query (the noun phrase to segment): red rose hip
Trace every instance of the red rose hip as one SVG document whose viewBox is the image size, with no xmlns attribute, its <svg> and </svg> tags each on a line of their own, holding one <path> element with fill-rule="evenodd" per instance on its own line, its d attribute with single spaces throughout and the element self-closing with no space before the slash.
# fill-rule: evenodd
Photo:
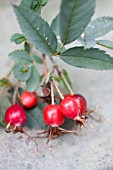
<svg viewBox="0 0 113 170">
<path fill-rule="evenodd" d="M 79 115 L 80 110 L 77 104 L 74 99 L 70 97 L 67 97 L 63 99 L 60 104 L 60 109 L 64 116 L 71 119 L 76 120 Z"/>
<path fill-rule="evenodd" d="M 26 114 L 24 109 L 21 105 L 17 104 L 15 104 L 11 106 L 6 110 L 5 117 L 5 121 L 8 125 L 9 121 L 11 126 L 15 126 L 16 127 L 21 126 L 26 123 Z"/>
<path fill-rule="evenodd" d="M 21 102 L 23 105 L 24 106 L 27 108 L 31 108 L 31 107 L 35 106 L 38 100 L 37 95 L 37 93 L 35 92 L 24 91 L 21 95 L 20 98 Z"/>
<path fill-rule="evenodd" d="M 84 113 L 87 107 L 87 103 L 86 100 L 82 95 L 78 94 L 74 94 L 73 96 L 76 102 L 80 109 L 80 116 Z"/>
<path fill-rule="evenodd" d="M 53 127 L 57 127 L 63 124 L 65 119 L 59 108 L 60 107 L 56 104 L 52 105 L 51 103 L 50 105 L 46 106 L 43 112 L 43 118 L 46 124 L 52 126 Z"/>
<path fill-rule="evenodd" d="M 86 100 L 82 95 L 78 94 L 70 95 L 72 94 L 66 94 L 65 97 L 69 97 L 74 99 L 76 102 L 80 110 L 80 111 L 79 115 L 82 116 L 82 115 L 85 111 L 87 107 L 87 103 Z"/>
<path fill-rule="evenodd" d="M 65 98 L 68 97 L 73 98 L 73 95 L 71 94 L 67 94 L 66 93 Z"/>
</svg>

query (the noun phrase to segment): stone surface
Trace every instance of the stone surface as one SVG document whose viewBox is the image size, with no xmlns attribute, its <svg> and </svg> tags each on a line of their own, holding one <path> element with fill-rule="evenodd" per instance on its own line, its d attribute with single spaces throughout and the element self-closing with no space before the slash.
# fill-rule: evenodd
<svg viewBox="0 0 113 170">
<path fill-rule="evenodd" d="M 113 114 L 113 71 L 102 72 L 92 71 L 94 70 L 76 69 L 66 64 L 57 59 L 55 60 L 63 67 L 67 67 L 73 82 L 75 92 L 84 94 L 88 101 L 88 106 L 92 108 L 99 104 L 101 107 L 97 110 L 98 114 L 103 115 L 104 119 L 104 123 L 98 123 L 90 119 L 89 118 L 89 122 L 93 124 L 94 128 L 91 128 L 87 123 L 87 128 L 82 131 L 82 136 L 80 137 L 72 135 L 65 135 L 55 140 L 51 141 L 53 148 L 54 149 L 50 150 L 44 146 L 46 139 L 38 139 L 37 141 L 39 144 L 39 158 L 35 157 L 35 146 L 31 140 L 27 146 L 27 138 L 20 138 L 21 134 L 14 135 L 10 134 L 6 134 L 2 128 L 0 130 L 0 170 L 21 170 L 19 169 L 26 170 L 76 170 L 113 170 L 113 164 L 112 160 L 113 156 L 113 120 L 112 122 Z M 12 34 L 19 31 L 19 27 L 16 20 L 11 7 L 11 3 L 18 1 L 0 0 L 0 64 L 0 69 L 1 67 L 0 76 L 5 75 L 9 68 L 12 64 L 7 56 L 9 52 L 20 47 L 10 43 L 9 40 Z M 113 4 L 112 0 L 107 1 L 99 0 L 98 3 L 98 7 L 96 10 L 96 16 L 113 14 L 112 9 Z M 58 10 L 57 1 L 50 0 L 48 7 L 44 10 L 43 15 L 50 20 L 54 17 Z M 55 7 L 50 14 L 49 6 Z M 102 7 L 100 2 L 104 5 Z M 49 11 L 45 12 L 47 8 Z"/>
</svg>

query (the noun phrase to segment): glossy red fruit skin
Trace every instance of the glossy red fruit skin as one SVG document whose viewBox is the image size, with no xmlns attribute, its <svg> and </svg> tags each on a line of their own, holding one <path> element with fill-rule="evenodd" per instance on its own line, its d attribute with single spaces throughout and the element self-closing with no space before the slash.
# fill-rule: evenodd
<svg viewBox="0 0 113 170">
<path fill-rule="evenodd" d="M 80 116 L 84 113 L 87 107 L 87 103 L 86 100 L 82 95 L 78 94 L 74 94 L 73 96 L 75 100 L 76 101 L 78 106 L 79 106 L 80 110 Z"/>
<path fill-rule="evenodd" d="M 87 103 L 86 100 L 82 95 L 78 94 L 70 95 L 72 94 L 66 94 L 65 97 L 69 97 L 75 99 L 76 102 L 80 110 L 79 116 L 80 115 L 81 116 L 85 111 L 87 107 Z"/>
<path fill-rule="evenodd" d="M 66 93 L 65 98 L 68 97 L 73 98 L 73 95 L 71 94 L 67 94 Z"/>
<path fill-rule="evenodd" d="M 26 91 L 23 92 L 20 97 L 21 102 L 23 105 L 24 106 L 27 108 L 31 108 L 36 105 L 37 101 L 38 101 L 37 94 L 36 92 L 30 92 L 26 90 Z"/>
<path fill-rule="evenodd" d="M 21 126 L 26 123 L 26 114 L 24 108 L 19 104 L 15 104 L 11 106 L 6 110 L 5 115 L 5 121 L 8 125 L 9 121 L 11 126 L 15 126 L 16 127 Z"/>
<path fill-rule="evenodd" d="M 46 106 L 43 112 L 43 118 L 46 124 L 52 127 L 56 127 L 60 126 L 64 123 L 65 119 L 59 108 L 60 107 L 56 104 L 52 105 L 51 103 L 50 105 Z"/>
<path fill-rule="evenodd" d="M 60 105 L 60 109 L 64 116 L 71 119 L 76 120 L 79 115 L 80 110 L 77 104 L 73 98 L 69 97 L 65 97 L 61 102 Z"/>
</svg>

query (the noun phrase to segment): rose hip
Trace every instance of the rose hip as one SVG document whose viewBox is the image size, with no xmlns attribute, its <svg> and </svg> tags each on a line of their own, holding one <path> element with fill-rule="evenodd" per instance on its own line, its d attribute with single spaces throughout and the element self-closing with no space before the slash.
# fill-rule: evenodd
<svg viewBox="0 0 113 170">
<path fill-rule="evenodd" d="M 24 91 L 21 95 L 20 98 L 21 102 L 23 105 L 24 106 L 27 108 L 31 108 L 36 105 L 36 104 L 38 100 L 37 93 L 35 92 Z"/>
<path fill-rule="evenodd" d="M 16 127 L 21 126 L 26 123 L 26 114 L 24 109 L 21 105 L 17 104 L 15 104 L 11 106 L 6 110 L 5 115 L 5 121 L 8 125 L 9 122 L 11 126 L 15 126 Z"/>
</svg>

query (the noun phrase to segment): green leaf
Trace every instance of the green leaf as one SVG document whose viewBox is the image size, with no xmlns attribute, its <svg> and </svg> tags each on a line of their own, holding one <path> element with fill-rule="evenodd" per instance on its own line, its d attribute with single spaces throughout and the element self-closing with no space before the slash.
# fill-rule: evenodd
<svg viewBox="0 0 113 170">
<path fill-rule="evenodd" d="M 39 15 L 41 11 L 39 4 L 40 3 L 36 0 L 22 0 L 20 6 L 26 7 L 27 8 L 33 11 L 38 13 Z"/>
<path fill-rule="evenodd" d="M 60 15 L 58 14 L 53 20 L 51 24 L 51 27 L 56 36 L 60 35 Z"/>
<path fill-rule="evenodd" d="M 42 59 L 38 56 L 36 55 L 32 55 L 34 61 L 38 63 L 39 64 L 43 64 L 43 63 Z"/>
<path fill-rule="evenodd" d="M 13 52 L 9 54 L 9 58 L 16 62 L 16 63 L 29 64 L 33 62 L 32 58 L 30 58 L 29 54 L 27 54 L 29 53 L 23 50 L 15 50 L 17 51 L 13 51 Z"/>
<path fill-rule="evenodd" d="M 13 73 L 15 77 L 16 78 L 20 81 L 23 81 L 24 82 L 28 80 L 30 76 L 31 72 L 31 67 L 27 66 L 29 65 L 23 65 L 18 63 L 14 65 L 16 66 L 13 67 Z"/>
<path fill-rule="evenodd" d="M 19 92 L 20 95 L 26 90 L 21 87 L 19 87 L 19 90 L 18 88 Z"/>
<path fill-rule="evenodd" d="M 85 68 L 97 70 L 108 70 L 113 69 L 113 58 L 111 57 L 103 51 L 102 51 L 98 49 L 92 49 L 94 48 L 86 49 L 86 50 L 82 47 L 77 47 L 69 49 L 60 55 L 60 58 L 65 62 L 73 66 L 81 68 Z"/>
<path fill-rule="evenodd" d="M 58 82 L 62 81 L 60 80 L 62 79 L 58 76 L 54 76 L 54 80 Z"/>
<path fill-rule="evenodd" d="M 27 42 L 25 42 L 24 45 L 24 50 L 29 53 L 30 53 L 31 48 L 30 47 L 29 43 Z"/>
<path fill-rule="evenodd" d="M 16 12 L 17 18 L 18 20 L 22 30 L 26 37 L 31 43 L 35 45 L 35 47 L 39 49 L 42 52 L 48 55 L 54 55 L 55 51 L 56 53 L 57 45 L 57 40 L 55 35 L 50 27 L 47 22 L 42 19 L 39 15 L 33 12 L 29 11 L 29 10 L 22 7 L 14 6 L 15 14 Z"/>
<path fill-rule="evenodd" d="M 41 11 L 41 8 L 45 6 L 47 4 L 48 0 L 22 0 L 20 6 L 23 6 L 35 12 L 38 12 L 40 15 Z"/>
<path fill-rule="evenodd" d="M 16 44 L 20 44 L 26 40 L 26 37 L 25 39 L 24 35 L 16 33 L 17 34 L 13 34 L 11 37 L 10 41 L 16 43 Z"/>
<path fill-rule="evenodd" d="M 80 36 L 77 40 L 83 45 L 85 49 L 88 49 L 94 47 L 96 44 L 96 40 L 94 39 L 86 39 L 88 38 L 85 39 L 81 37 Z"/>
<path fill-rule="evenodd" d="M 11 106 L 11 102 L 9 101 L 8 96 L 11 95 L 7 93 L 3 93 L 5 94 L 1 96 L 0 99 L 0 125 L 5 126 L 6 126 L 6 124 L 4 120 L 5 113 L 7 108 L 10 106 Z"/>
<path fill-rule="evenodd" d="M 94 39 L 105 35 L 110 32 L 113 28 L 113 17 L 107 17 L 103 16 L 105 17 L 101 17 L 95 20 L 90 22 L 88 26 L 86 27 L 85 32 L 85 37 L 87 37 L 89 39 Z"/>
<path fill-rule="evenodd" d="M 44 121 L 43 122 L 42 112 L 38 107 L 38 106 L 33 107 L 35 108 L 30 109 L 26 109 L 27 117 L 27 121 L 26 126 L 28 126 L 30 128 L 34 128 L 41 129 L 39 128 L 44 129 L 46 127 Z"/>
<path fill-rule="evenodd" d="M 0 125 L 4 127 L 6 127 L 6 124 L 4 118 L 5 114 L 4 116 L 6 109 L 2 107 L 2 109 L 0 105 L 0 107 Z"/>
<path fill-rule="evenodd" d="M 92 39 L 85 39 L 85 43 L 84 48 L 87 49 L 94 47 L 96 44 L 96 40 Z"/>
<path fill-rule="evenodd" d="M 26 86 L 28 90 L 32 92 L 36 90 L 36 89 L 39 85 L 40 81 L 40 77 L 38 72 L 35 66 L 33 65 L 31 68 L 31 73 L 29 78 L 26 82 Z"/>
<path fill-rule="evenodd" d="M 40 0 L 41 6 L 45 6 L 47 4 L 48 0 Z"/>
<path fill-rule="evenodd" d="M 61 53 L 67 50 L 66 49 L 64 46 L 60 51 Z M 59 51 L 59 49 L 60 49 L 62 45 L 59 43 L 58 44 L 57 51 Z"/>
<path fill-rule="evenodd" d="M 90 21 L 91 18 L 94 13 L 95 5 L 95 0 L 62 0 L 60 16 L 60 31 L 61 41 L 64 45 L 67 44 L 68 44 L 77 39 L 84 31 L 87 25 Z"/>
<path fill-rule="evenodd" d="M 85 45 L 85 41 L 83 37 L 81 36 L 76 40 L 79 41 L 84 47 Z"/>
<path fill-rule="evenodd" d="M 105 40 L 99 40 L 98 39 L 97 44 L 110 49 L 113 49 L 113 41 Z"/>
<path fill-rule="evenodd" d="M 11 85 L 11 84 L 8 79 L 3 78 L 1 79 L 0 80 L 0 90 L 4 87 L 10 87 Z"/>
<path fill-rule="evenodd" d="M 67 118 L 65 118 L 65 122 L 64 123 L 61 127 L 67 130 L 72 130 L 74 128 L 75 124 L 76 123 L 72 120 Z"/>
</svg>

